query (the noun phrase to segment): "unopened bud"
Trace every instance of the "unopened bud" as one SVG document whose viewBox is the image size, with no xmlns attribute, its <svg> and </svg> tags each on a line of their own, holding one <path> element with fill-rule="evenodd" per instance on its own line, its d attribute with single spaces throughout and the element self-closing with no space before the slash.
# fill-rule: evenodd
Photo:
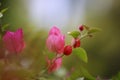
<svg viewBox="0 0 120 80">
<path fill-rule="evenodd" d="M 64 55 L 70 55 L 72 52 L 72 46 L 70 45 L 68 45 L 64 47 Z"/>
<path fill-rule="evenodd" d="M 79 30 L 82 31 L 84 30 L 84 28 L 82 24 L 80 27 L 79 25 Z"/>
<path fill-rule="evenodd" d="M 72 42 L 72 46 L 75 48 L 80 47 L 81 43 L 79 38 L 75 38 L 77 39 L 73 39 Z"/>
</svg>

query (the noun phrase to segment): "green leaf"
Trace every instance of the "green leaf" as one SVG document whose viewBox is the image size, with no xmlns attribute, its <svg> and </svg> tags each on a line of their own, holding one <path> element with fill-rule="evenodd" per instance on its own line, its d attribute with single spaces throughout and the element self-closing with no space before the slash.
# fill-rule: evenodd
<svg viewBox="0 0 120 80">
<path fill-rule="evenodd" d="M 79 47 L 80 48 L 75 48 L 73 51 L 73 53 L 77 55 L 81 60 L 87 63 L 88 61 L 87 53 L 86 52 L 83 48 Z"/>
<path fill-rule="evenodd" d="M 80 34 L 80 32 L 78 31 L 71 31 L 73 32 L 68 32 L 68 34 L 75 38 L 77 38 Z"/>
<path fill-rule="evenodd" d="M 120 80 L 120 71 L 118 74 L 112 77 L 112 80 Z"/>
<path fill-rule="evenodd" d="M 77 80 L 79 78 L 84 77 L 85 79 L 83 80 L 96 80 L 94 76 L 93 75 L 92 76 L 90 72 L 89 74 L 89 72 L 84 66 L 80 65 L 80 66 L 75 68 L 77 69 L 69 76 L 67 80 Z"/>
<path fill-rule="evenodd" d="M 88 34 L 97 33 L 95 32 L 100 32 L 102 30 L 98 28 L 91 28 L 88 32 Z"/>
<path fill-rule="evenodd" d="M 97 80 L 85 69 L 82 65 L 80 68 L 82 74 L 85 76 L 86 80 Z"/>
<path fill-rule="evenodd" d="M 0 11 L 2 13 L 3 13 L 7 11 L 8 9 L 9 8 L 5 8 Z"/>
<path fill-rule="evenodd" d="M 4 17 L 3 16 L 3 15 L 0 11 L 0 18 Z"/>
<path fill-rule="evenodd" d="M 2 31 L 6 31 L 5 30 L 9 25 L 10 24 L 6 24 L 2 26 Z"/>
</svg>

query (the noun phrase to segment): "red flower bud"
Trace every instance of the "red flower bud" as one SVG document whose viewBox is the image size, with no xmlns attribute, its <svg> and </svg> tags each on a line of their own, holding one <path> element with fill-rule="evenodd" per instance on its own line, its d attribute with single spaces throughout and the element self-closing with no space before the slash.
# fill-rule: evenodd
<svg viewBox="0 0 120 80">
<path fill-rule="evenodd" d="M 79 38 L 74 39 L 72 40 L 72 44 L 74 48 L 80 47 L 81 43 Z"/>
<path fill-rule="evenodd" d="M 64 47 L 64 55 L 70 55 L 72 52 L 72 46 L 70 45 L 68 45 Z"/>
<path fill-rule="evenodd" d="M 79 25 L 79 30 L 82 31 L 84 30 L 84 28 L 82 24 L 80 27 Z"/>
</svg>

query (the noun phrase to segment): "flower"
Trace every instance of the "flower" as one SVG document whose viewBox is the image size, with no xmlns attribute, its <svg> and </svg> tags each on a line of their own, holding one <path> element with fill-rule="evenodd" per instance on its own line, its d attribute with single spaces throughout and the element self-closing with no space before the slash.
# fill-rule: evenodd
<svg viewBox="0 0 120 80">
<path fill-rule="evenodd" d="M 60 31 L 55 25 L 49 32 L 49 33 L 48 37 L 46 41 L 46 45 L 49 50 L 49 51 L 54 52 L 58 54 L 63 52 L 65 43 L 65 38 L 63 34 L 62 35 Z"/>
<path fill-rule="evenodd" d="M 70 45 L 68 45 L 64 47 L 64 55 L 70 55 L 72 52 L 72 46 Z"/>
<path fill-rule="evenodd" d="M 24 49 L 25 45 L 23 38 L 23 33 L 22 29 L 19 29 L 15 32 L 7 31 L 5 35 L 3 37 L 3 42 L 5 46 L 5 47 L 8 51 L 10 53 L 14 53 L 18 54 L 19 53 Z"/>
<path fill-rule="evenodd" d="M 73 38 L 71 43 L 74 48 L 80 47 L 81 43 L 79 38 Z"/>
<path fill-rule="evenodd" d="M 51 60 L 48 60 L 47 58 L 48 68 L 48 73 L 54 72 L 55 71 L 61 67 L 62 63 L 62 58 L 55 58 Z"/>
</svg>

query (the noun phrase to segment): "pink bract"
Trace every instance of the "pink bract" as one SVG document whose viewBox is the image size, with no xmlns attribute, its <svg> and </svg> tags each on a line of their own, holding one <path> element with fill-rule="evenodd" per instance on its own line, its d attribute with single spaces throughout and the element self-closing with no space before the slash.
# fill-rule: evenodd
<svg viewBox="0 0 120 80">
<path fill-rule="evenodd" d="M 65 43 L 65 39 L 64 35 L 61 34 L 59 29 L 56 27 L 54 27 L 50 30 L 49 35 L 47 39 L 46 44 L 46 45 L 49 50 L 49 51 L 54 52 L 58 54 L 63 52 Z"/>
<path fill-rule="evenodd" d="M 3 42 L 5 46 L 5 47 L 8 51 L 10 53 L 14 53 L 18 54 L 19 53 L 24 49 L 25 45 L 23 38 L 23 33 L 22 29 L 19 29 L 15 32 L 7 31 L 5 35 L 3 37 Z"/>
</svg>

